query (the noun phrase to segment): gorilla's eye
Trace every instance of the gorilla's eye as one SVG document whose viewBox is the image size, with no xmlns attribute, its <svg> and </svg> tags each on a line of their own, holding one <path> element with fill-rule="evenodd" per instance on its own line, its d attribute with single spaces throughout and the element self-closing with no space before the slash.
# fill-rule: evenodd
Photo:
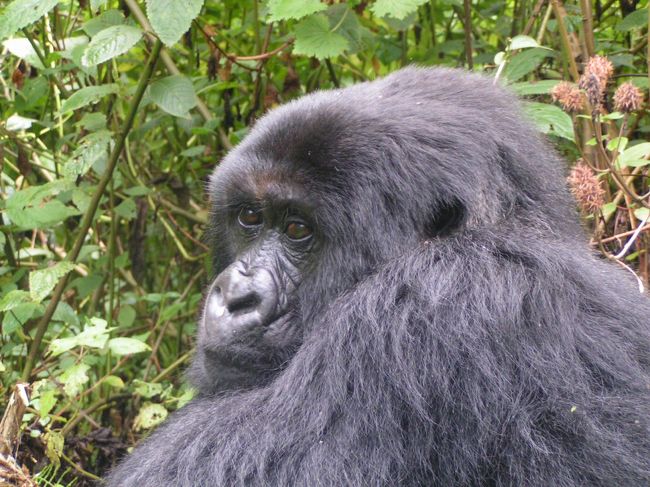
<svg viewBox="0 0 650 487">
<path fill-rule="evenodd" d="M 243 226 L 248 227 L 260 225 L 263 221 L 262 214 L 261 210 L 255 208 L 245 207 L 240 210 L 238 217 L 239 223 Z"/>
<path fill-rule="evenodd" d="M 312 235 L 312 230 L 306 223 L 294 221 L 289 223 L 286 228 L 285 233 L 290 239 L 295 240 L 302 240 Z"/>
</svg>

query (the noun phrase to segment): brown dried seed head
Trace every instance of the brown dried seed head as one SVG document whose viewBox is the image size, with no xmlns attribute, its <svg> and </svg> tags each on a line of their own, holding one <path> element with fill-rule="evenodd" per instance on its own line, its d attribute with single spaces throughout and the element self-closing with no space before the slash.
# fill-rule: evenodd
<svg viewBox="0 0 650 487">
<path fill-rule="evenodd" d="M 600 79 L 594 74 L 586 72 L 581 77 L 579 81 L 579 87 L 585 91 L 589 102 L 593 106 L 594 111 L 598 111 L 598 109 L 601 105 L 603 100 L 604 90 L 602 89 Z"/>
<path fill-rule="evenodd" d="M 578 112 L 582 110 L 584 104 L 583 101 L 583 94 L 576 86 L 569 82 L 563 81 L 556 85 L 551 92 L 552 100 L 560 103 L 565 111 L 570 112 Z"/>
<path fill-rule="evenodd" d="M 571 171 L 570 175 L 567 179 L 572 193 L 576 199 L 581 209 L 587 213 L 594 213 L 600 209 L 605 202 L 605 194 L 593 170 L 580 159 Z"/>
<path fill-rule="evenodd" d="M 615 110 L 625 113 L 629 113 L 640 109 L 643 103 L 643 95 L 642 91 L 630 82 L 626 82 L 619 86 L 614 95 L 614 106 Z"/>
<path fill-rule="evenodd" d="M 607 82 L 614 72 L 614 68 L 612 63 L 606 57 L 597 55 L 590 58 L 585 67 L 585 73 L 592 74 L 596 76 L 600 84 L 602 92 L 606 89 Z"/>
</svg>

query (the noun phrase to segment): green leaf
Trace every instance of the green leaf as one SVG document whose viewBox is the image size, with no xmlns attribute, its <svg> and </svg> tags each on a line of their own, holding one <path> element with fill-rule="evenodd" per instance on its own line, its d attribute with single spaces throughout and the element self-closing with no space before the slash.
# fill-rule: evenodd
<svg viewBox="0 0 650 487">
<path fill-rule="evenodd" d="M 132 306 L 128 305 L 122 305 L 120 308 L 117 320 L 120 326 L 126 328 L 130 327 L 134 322 L 136 318 L 136 311 Z"/>
<path fill-rule="evenodd" d="M 608 142 L 607 147 L 608 150 L 611 151 L 618 150 L 616 151 L 622 152 L 624 151 L 626 146 L 628 142 L 628 138 L 624 137 L 616 137 L 614 138 Z"/>
<path fill-rule="evenodd" d="M 120 377 L 112 375 L 109 375 L 104 378 L 102 382 L 103 382 L 114 388 L 119 389 L 126 387 L 123 381 Z"/>
<path fill-rule="evenodd" d="M 604 218 L 607 218 L 617 210 L 617 204 L 613 202 L 609 202 L 604 204 L 601 208 L 602 213 Z"/>
<path fill-rule="evenodd" d="M 37 406 L 36 408 L 41 418 L 48 416 L 48 415 L 56 404 L 57 398 L 57 389 L 50 389 L 40 393 L 37 399 Z"/>
<path fill-rule="evenodd" d="M 61 383 L 62 381 L 64 392 L 69 396 L 76 396 L 81 390 L 83 385 L 89 381 L 87 373 L 91 366 L 81 363 L 66 369 L 58 378 Z"/>
<path fill-rule="evenodd" d="M 49 295 L 49 294 L 56 285 L 60 278 L 64 276 L 74 268 L 74 264 L 68 261 L 62 261 L 53 266 L 40 270 L 32 271 L 29 275 L 29 280 L 30 294 L 33 300 L 39 302 Z"/>
<path fill-rule="evenodd" d="M 638 208 L 634 210 L 634 215 L 638 220 L 642 221 L 642 222 L 647 220 L 650 216 L 650 209 L 643 207 L 645 208 Z"/>
<path fill-rule="evenodd" d="M 181 37 L 186 32 L 190 29 L 191 23 L 199 14 L 204 2 L 203 0 L 146 0 L 147 14 L 153 29 L 163 43 L 170 46 L 176 43 Z"/>
<path fill-rule="evenodd" d="M 89 134 L 82 140 L 80 144 L 71 155 L 71 158 L 67 161 L 63 167 L 63 175 L 70 180 L 75 181 L 77 177 L 82 176 L 95 164 L 103 160 L 107 160 L 110 146 L 112 142 L 112 135 L 110 131 L 106 130 L 99 130 L 99 131 Z"/>
<path fill-rule="evenodd" d="M 0 15 L 0 40 L 4 39 L 12 35 L 21 29 L 33 23 L 47 13 L 58 4 L 58 0 L 13 0 L 4 10 Z"/>
<path fill-rule="evenodd" d="M 157 383 L 146 382 L 138 379 L 133 380 L 134 392 L 139 395 L 143 397 L 148 399 L 160 394 L 164 391 L 161 384 Z"/>
<path fill-rule="evenodd" d="M 339 55 L 348 48 L 348 41 L 341 35 L 336 32 L 331 31 L 328 19 L 324 14 L 315 14 L 300 21 L 295 27 L 295 36 L 296 36 L 293 53 L 311 56 L 321 59 L 327 58 Z"/>
<path fill-rule="evenodd" d="M 49 348 L 53 355 L 58 355 L 79 346 L 86 346 L 92 348 L 103 348 L 108 340 L 108 334 L 110 330 L 107 329 L 107 322 L 99 318 L 91 318 L 88 324 L 82 332 L 72 337 L 62 338 L 52 340 Z"/>
<path fill-rule="evenodd" d="M 619 157 L 619 163 L 621 167 L 639 167 L 649 165 L 650 163 L 649 156 L 650 158 L 650 142 L 645 142 L 629 147 L 627 147 Z"/>
<path fill-rule="evenodd" d="M 126 52 L 138 42 L 142 36 L 142 32 L 139 28 L 128 25 L 116 25 L 105 29 L 96 34 L 86 48 L 82 57 L 81 62 L 83 66 L 88 67 L 95 66 Z"/>
<path fill-rule="evenodd" d="M 5 294 L 0 300 L 0 312 L 5 312 L 10 310 L 25 302 L 31 301 L 31 297 L 29 293 L 25 291 L 16 289 Z"/>
<path fill-rule="evenodd" d="M 524 104 L 524 111 L 535 124 L 542 133 L 549 133 L 574 141 L 573 123 L 569 115 L 556 106 L 535 102 L 528 102 Z"/>
<path fill-rule="evenodd" d="M 279 21 L 289 19 L 298 19 L 326 9 L 327 5 L 317 0 L 269 0 L 268 6 L 269 10 L 269 21 Z"/>
<path fill-rule="evenodd" d="M 88 36 L 93 37 L 101 31 L 112 26 L 123 24 L 125 20 L 121 11 L 113 9 L 106 11 L 84 23 L 82 28 Z"/>
<path fill-rule="evenodd" d="M 151 84 L 148 89 L 148 97 L 154 102 L 163 110 L 168 113 L 175 116 L 187 118 L 189 110 L 196 106 L 196 95 L 192 83 L 187 77 L 180 75 L 173 75 L 161 79 Z"/>
<path fill-rule="evenodd" d="M 6 215 L 14 224 L 23 229 L 45 228 L 60 222 L 69 216 L 79 214 L 76 210 L 65 206 L 59 200 L 45 201 L 62 191 L 70 189 L 70 182 L 59 179 L 39 186 L 32 186 L 14 193 L 6 202 Z"/>
<path fill-rule="evenodd" d="M 541 47 L 534 38 L 524 35 L 517 35 L 510 40 L 509 49 L 512 50 L 530 48 L 537 48 Z"/>
<path fill-rule="evenodd" d="M 145 403 L 140 410 L 134 421 L 134 428 L 136 432 L 145 429 L 149 429 L 159 424 L 165 420 L 169 412 L 161 404 Z"/>
<path fill-rule="evenodd" d="M 119 92 L 119 86 L 116 84 L 105 84 L 107 85 L 89 86 L 81 89 L 72 94 L 69 98 L 64 101 L 61 107 L 61 113 L 64 113 L 68 111 L 73 111 L 90 104 L 94 104 L 100 100 L 105 96 Z"/>
<path fill-rule="evenodd" d="M 148 344 L 134 338 L 122 337 L 118 337 L 109 340 L 108 344 L 109 348 L 114 355 L 129 355 L 144 352 L 151 350 Z"/>
<path fill-rule="evenodd" d="M 512 57 L 505 68 L 502 76 L 511 82 L 522 78 L 537 68 L 545 58 L 554 55 L 550 51 L 538 48 L 536 49 L 529 49 L 521 51 Z"/>
<path fill-rule="evenodd" d="M 542 81 L 537 81 L 514 83 L 508 86 L 519 96 L 549 94 L 553 88 L 558 84 L 559 80 L 540 80 Z"/>
<path fill-rule="evenodd" d="M 64 446 L 64 437 L 62 432 L 51 429 L 43 437 L 46 444 L 46 455 L 52 464 L 57 470 L 60 466 L 60 459 L 63 454 Z"/>
<path fill-rule="evenodd" d="M 379 17 L 389 16 L 398 19 L 403 19 L 412 13 L 416 11 L 419 6 L 427 3 L 427 0 L 377 0 L 371 8 L 372 12 Z"/>
<path fill-rule="evenodd" d="M 130 220 L 134 218 L 136 214 L 136 206 L 134 202 L 131 198 L 127 198 L 114 209 L 115 213 L 125 219 Z"/>
<path fill-rule="evenodd" d="M 647 25 L 648 21 L 648 13 L 645 8 L 641 8 L 629 14 L 620 22 L 616 25 L 615 29 L 619 31 L 624 32 L 642 28 Z"/>
</svg>

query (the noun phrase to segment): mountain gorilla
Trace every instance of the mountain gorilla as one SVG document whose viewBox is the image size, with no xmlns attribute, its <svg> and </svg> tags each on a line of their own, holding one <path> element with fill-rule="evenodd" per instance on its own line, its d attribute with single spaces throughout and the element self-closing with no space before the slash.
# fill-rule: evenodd
<svg viewBox="0 0 650 487">
<path fill-rule="evenodd" d="M 525 486 L 529 487 L 648 486 L 650 481 L 650 304 L 623 270 L 591 254 L 562 179 L 562 163 L 518 114 L 517 100 L 485 78 L 454 70 L 407 68 L 380 80 L 338 90 L 311 94 L 267 114 L 218 167 L 210 183 L 215 278 L 207 293 L 192 373 L 199 396 L 176 413 L 111 474 L 109 486 Z"/>
</svg>

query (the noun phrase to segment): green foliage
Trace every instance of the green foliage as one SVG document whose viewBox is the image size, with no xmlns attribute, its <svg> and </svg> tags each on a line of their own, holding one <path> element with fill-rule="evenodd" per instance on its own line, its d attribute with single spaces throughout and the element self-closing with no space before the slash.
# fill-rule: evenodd
<svg viewBox="0 0 650 487">
<path fill-rule="evenodd" d="M 344 52 L 348 47 L 348 43 L 345 37 L 331 29 L 328 17 L 322 14 L 316 14 L 308 17 L 299 22 L 295 27 L 295 31 L 296 39 L 294 49 L 295 53 L 309 56 L 313 56 L 320 59 L 336 56 Z"/>
<path fill-rule="evenodd" d="M 176 43 L 185 32 L 189 30 L 192 21 L 199 13 L 203 5 L 203 0 L 187 0 L 183 1 L 173 0 L 147 0 L 146 3 L 148 17 L 155 32 L 164 44 L 170 46 Z"/>
<path fill-rule="evenodd" d="M 319 0 L 269 0 L 269 20 L 276 21 L 291 19 L 299 19 L 308 15 L 324 10 L 328 7 Z"/>
<path fill-rule="evenodd" d="M 205 182 L 217 161 L 245 135 L 251 123 L 272 107 L 309 92 L 375 79 L 410 63 L 455 67 L 468 65 L 521 96 L 529 118 L 571 162 L 582 156 L 599 165 L 599 179 L 610 197 L 594 222 L 597 238 L 631 230 L 648 216 L 648 207 L 624 196 L 603 156 L 627 178 L 636 169 L 631 188 L 641 196 L 647 193 L 646 166 L 650 165 L 648 111 L 609 111 L 616 85 L 629 80 L 647 92 L 647 0 L 623 17 L 613 3 L 594 22 L 595 52 L 609 54 L 617 74 L 607 85 L 607 101 L 594 120 L 588 107 L 569 114 L 551 100 L 551 92 L 561 80 L 575 82 L 571 59 L 581 73 L 586 40 L 580 7 L 565 2 L 561 19 L 570 39 L 564 39 L 555 14 L 545 21 L 545 7 L 535 16 L 530 2 L 485 0 L 471 3 L 470 49 L 466 43 L 463 1 L 387 0 L 325 2 L 320 0 L 143 0 L 139 2 L 112 0 L 13 0 L 0 10 L 0 37 L 4 54 L 0 62 L 0 371 L 0 412 L 10 389 L 23 378 L 31 383 L 30 407 L 22 423 L 25 440 L 18 456 L 41 485 L 87 485 L 122 453 L 118 446 L 145 434 L 194 395 L 182 377 L 191 356 L 202 290 L 211 277 L 211 261 L 204 234 L 208 215 Z M 648 279 L 647 242 L 625 260 Z M 623 237 L 605 243 L 615 252 Z M 594 123 L 601 123 L 602 135 L 593 134 Z M 156 57 L 160 39 L 166 50 Z"/>
</svg>

